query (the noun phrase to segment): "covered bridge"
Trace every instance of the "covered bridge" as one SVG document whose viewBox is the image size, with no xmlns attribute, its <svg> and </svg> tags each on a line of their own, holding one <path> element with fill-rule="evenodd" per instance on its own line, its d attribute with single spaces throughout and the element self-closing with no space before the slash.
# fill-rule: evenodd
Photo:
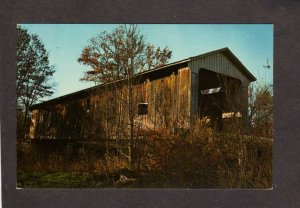
<svg viewBox="0 0 300 208">
<path fill-rule="evenodd" d="M 152 128 L 188 128 L 193 122 L 196 117 L 208 117 L 213 126 L 219 130 L 224 129 L 223 119 L 231 115 L 239 115 L 242 127 L 246 130 L 248 125 L 248 85 L 256 79 L 228 48 L 218 50 L 192 57 L 143 72 L 137 74 L 131 78 L 133 85 L 133 96 L 129 104 L 128 99 L 129 89 L 127 79 L 119 80 L 111 83 L 99 85 L 40 103 L 32 106 L 32 120 L 29 135 L 30 139 L 86 139 L 104 136 L 114 136 L 126 133 L 124 129 L 128 126 L 128 110 L 134 111 L 134 121 L 139 127 Z"/>
</svg>

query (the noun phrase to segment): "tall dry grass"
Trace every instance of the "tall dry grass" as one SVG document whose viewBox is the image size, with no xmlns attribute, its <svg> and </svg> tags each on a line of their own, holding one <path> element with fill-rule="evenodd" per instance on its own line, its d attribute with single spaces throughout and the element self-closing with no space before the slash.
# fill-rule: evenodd
<svg viewBox="0 0 300 208">
<path fill-rule="evenodd" d="M 96 177 L 100 180 L 104 180 L 112 186 L 117 179 L 123 174 L 129 177 L 134 177 L 139 180 L 133 187 L 202 188 L 272 188 L 272 139 L 268 138 L 262 138 L 251 136 L 246 136 L 239 133 L 232 132 L 225 134 L 221 134 L 215 131 L 207 125 L 206 120 L 197 119 L 192 129 L 177 131 L 177 133 L 171 132 L 166 129 L 162 129 L 150 134 L 135 143 L 135 157 L 136 165 L 134 170 L 130 170 L 130 165 L 127 159 L 116 153 L 107 153 L 103 156 L 90 152 L 83 148 L 80 148 L 76 157 L 72 158 L 68 157 L 64 152 L 54 152 L 46 154 L 41 154 L 31 146 L 23 147 L 19 144 L 18 153 L 18 169 L 27 172 L 36 172 L 59 173 L 72 172 L 81 174 L 88 173 Z"/>
<path fill-rule="evenodd" d="M 151 140 L 152 150 L 152 157 L 145 161 L 144 165 L 152 170 L 170 187 L 203 188 L 272 188 L 272 138 L 262 138 L 233 133 L 221 134 L 215 131 L 207 125 L 206 121 L 198 119 L 191 130 L 183 135 L 173 134 L 167 131 L 163 131 Z"/>
</svg>

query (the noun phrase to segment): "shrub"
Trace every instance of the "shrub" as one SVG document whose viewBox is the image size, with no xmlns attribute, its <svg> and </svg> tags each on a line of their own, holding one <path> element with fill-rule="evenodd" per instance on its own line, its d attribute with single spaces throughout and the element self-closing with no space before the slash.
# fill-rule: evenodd
<svg viewBox="0 0 300 208">
<path fill-rule="evenodd" d="M 41 173 L 56 173 L 63 172 L 76 173 L 82 175 L 88 174 L 93 177 L 93 181 L 100 181 L 108 186 L 112 186 L 123 175 L 130 178 L 139 178 L 135 184 L 136 187 L 199 188 L 271 188 L 272 178 L 272 139 L 236 134 L 220 134 L 208 126 L 205 119 L 198 119 L 190 130 L 180 130 L 175 133 L 164 129 L 148 132 L 143 132 L 135 142 L 135 160 L 136 164 L 134 170 L 130 169 L 132 167 L 128 162 L 127 158 L 122 155 L 108 152 L 104 156 L 94 151 L 90 151 L 89 148 L 79 148 L 76 159 L 71 159 L 62 151 L 55 151 L 45 154 L 39 150 L 34 146 L 26 144 L 18 145 L 18 179 L 24 180 L 24 172 Z M 36 174 L 33 174 L 32 179 L 36 181 Z"/>
<path fill-rule="evenodd" d="M 171 134 L 166 131 L 162 131 L 158 138 L 155 141 L 153 155 L 151 163 L 154 170 L 159 171 L 155 173 L 170 187 L 203 188 L 271 188 L 272 168 L 272 139 L 245 136 L 236 134 L 227 134 L 223 135 L 216 132 L 206 125 L 206 121 L 202 119 L 196 121 L 194 126 L 186 137 Z"/>
</svg>

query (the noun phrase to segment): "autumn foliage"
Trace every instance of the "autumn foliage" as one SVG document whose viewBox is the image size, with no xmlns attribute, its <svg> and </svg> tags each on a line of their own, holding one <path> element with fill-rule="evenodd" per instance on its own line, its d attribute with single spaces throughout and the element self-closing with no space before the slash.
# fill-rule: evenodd
<svg viewBox="0 0 300 208">
<path fill-rule="evenodd" d="M 89 69 L 84 72 L 84 76 L 80 80 L 88 81 L 92 81 L 98 84 L 101 83 L 106 83 L 132 76 L 137 73 L 158 67 L 166 64 L 171 57 L 172 52 L 166 47 L 162 49 L 146 42 L 146 38 L 141 33 L 136 25 L 121 25 L 109 33 L 105 31 L 90 39 L 88 45 L 84 47 L 80 56 L 78 62 L 89 67 Z"/>
</svg>

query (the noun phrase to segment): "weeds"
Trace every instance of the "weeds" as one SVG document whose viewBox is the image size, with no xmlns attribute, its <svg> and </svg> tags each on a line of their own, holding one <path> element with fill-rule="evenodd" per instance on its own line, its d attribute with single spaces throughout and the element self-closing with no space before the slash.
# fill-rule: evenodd
<svg viewBox="0 0 300 208">
<path fill-rule="evenodd" d="M 89 152 L 83 148 L 79 148 L 76 158 L 71 159 L 64 154 L 57 152 L 53 152 L 49 154 L 39 154 L 33 147 L 21 148 L 18 149 L 18 187 L 87 187 L 91 188 L 96 187 L 164 188 L 272 188 L 272 139 L 245 136 L 234 134 L 218 134 L 205 125 L 205 121 L 199 119 L 186 135 L 172 133 L 162 130 L 147 136 L 147 140 L 142 142 L 143 146 L 136 142 L 136 148 L 140 150 L 136 154 L 139 167 L 133 170 L 127 159 L 115 153 L 107 154 L 100 156 L 95 152 Z"/>
</svg>

